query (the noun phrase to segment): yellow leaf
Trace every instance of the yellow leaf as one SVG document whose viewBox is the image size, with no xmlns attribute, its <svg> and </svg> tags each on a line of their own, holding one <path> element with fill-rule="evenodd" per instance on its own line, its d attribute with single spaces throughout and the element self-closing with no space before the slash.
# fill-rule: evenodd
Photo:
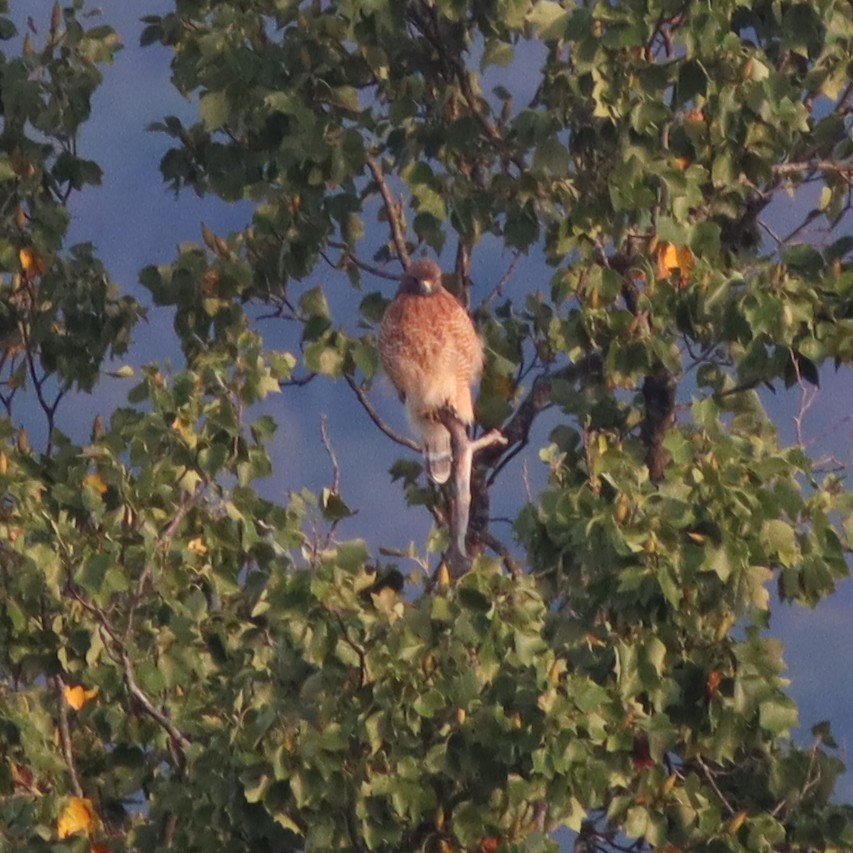
<svg viewBox="0 0 853 853">
<path fill-rule="evenodd" d="M 202 221 L 201 228 L 201 233 L 203 241 L 207 247 L 214 251 L 216 250 L 216 236 L 212 230 Z"/>
<path fill-rule="evenodd" d="M 94 811 L 91 801 L 87 798 L 79 797 L 72 797 L 59 816 L 57 823 L 57 833 L 60 839 L 82 832 L 90 836 L 97 829 L 99 822 L 98 818 Z"/>
<path fill-rule="evenodd" d="M 442 561 L 436 573 L 436 580 L 438 588 L 445 588 L 449 586 L 451 580 L 449 568 L 446 562 Z"/>
<path fill-rule="evenodd" d="M 18 251 L 19 260 L 21 267 L 26 274 L 41 274 L 45 272 L 46 267 L 44 262 L 31 248 L 23 247 Z"/>
<path fill-rule="evenodd" d="M 561 675 L 565 672 L 567 667 L 565 660 L 557 658 L 553 662 L 550 667 L 548 673 L 548 682 L 552 687 L 556 687 L 560 682 Z"/>
<path fill-rule="evenodd" d="M 690 164 L 691 161 L 685 157 L 676 157 L 675 160 L 676 165 L 682 170 L 686 170 Z"/>
<path fill-rule="evenodd" d="M 747 817 L 747 811 L 741 810 L 734 815 L 724 826 L 725 831 L 729 834 L 734 834 L 738 831 L 745 821 Z"/>
<path fill-rule="evenodd" d="M 666 242 L 660 242 L 657 248 L 657 278 L 660 279 L 668 278 L 671 270 L 677 267 L 677 250 L 674 244 Z"/>
<path fill-rule="evenodd" d="M 680 285 L 684 286 L 691 276 L 695 265 L 695 258 L 690 248 L 686 246 L 676 247 L 673 243 L 661 242 L 657 250 L 657 279 L 668 279 L 674 270 L 678 270 L 680 274 L 678 280 Z"/>
<path fill-rule="evenodd" d="M 195 433 L 192 425 L 182 417 L 178 416 L 172 423 L 172 427 L 185 441 L 190 442 L 194 439 Z"/>
<path fill-rule="evenodd" d="M 66 702 L 75 710 L 79 711 L 87 701 L 95 696 L 98 692 L 98 688 L 94 688 L 87 690 L 82 686 L 65 686 L 63 691 Z"/>
<path fill-rule="evenodd" d="M 109 490 L 107 485 L 99 473 L 95 472 L 87 475 L 83 478 L 83 486 L 94 490 L 103 495 Z"/>
<path fill-rule="evenodd" d="M 371 594 L 371 598 L 375 607 L 387 617 L 392 622 L 396 621 L 404 615 L 404 606 L 397 592 L 389 587 L 384 587 L 377 592 Z"/>
<path fill-rule="evenodd" d="M 0 476 L 5 475 L 8 471 L 8 457 L 4 452 L 0 451 Z"/>
<path fill-rule="evenodd" d="M 207 554 L 208 549 L 203 540 L 202 537 L 196 537 L 188 542 L 188 548 L 191 553 L 202 555 Z"/>
</svg>

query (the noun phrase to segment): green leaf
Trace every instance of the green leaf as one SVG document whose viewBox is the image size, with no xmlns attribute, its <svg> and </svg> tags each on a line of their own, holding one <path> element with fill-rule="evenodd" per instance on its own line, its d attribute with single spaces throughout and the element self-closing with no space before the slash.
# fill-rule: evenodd
<svg viewBox="0 0 853 853">
<path fill-rule="evenodd" d="M 534 152 L 532 166 L 533 171 L 553 177 L 562 177 L 568 173 L 570 159 L 567 148 L 555 138 L 551 138 L 538 145 Z"/>
<path fill-rule="evenodd" d="M 762 544 L 769 553 L 785 565 L 791 565 L 798 559 L 800 551 L 795 532 L 791 525 L 779 519 L 772 519 L 763 523 L 760 533 Z"/>
<path fill-rule="evenodd" d="M 526 18 L 533 27 L 537 36 L 544 41 L 554 41 L 565 36 L 570 13 L 560 3 L 553 0 L 536 0 Z"/>
<path fill-rule="evenodd" d="M 199 103 L 199 114 L 205 127 L 209 130 L 221 129 L 227 125 L 231 114 L 231 110 L 228 95 L 223 91 L 213 91 L 202 94 Z"/>
<path fill-rule="evenodd" d="M 763 728 L 775 734 L 785 734 L 799 725 L 799 717 L 797 709 L 793 701 L 784 697 L 774 699 L 763 702 L 759 705 L 759 722 Z"/>
<path fill-rule="evenodd" d="M 506 42 L 495 39 L 490 39 L 486 44 L 480 64 L 482 70 L 491 65 L 505 67 L 510 66 L 516 54 L 512 45 Z"/>
</svg>

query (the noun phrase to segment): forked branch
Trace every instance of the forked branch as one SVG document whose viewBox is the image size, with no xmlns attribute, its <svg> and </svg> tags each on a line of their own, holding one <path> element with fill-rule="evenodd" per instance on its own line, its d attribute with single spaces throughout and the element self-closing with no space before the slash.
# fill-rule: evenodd
<svg viewBox="0 0 853 853">
<path fill-rule="evenodd" d="M 471 505 L 471 479 L 474 453 L 478 450 L 493 446 L 505 445 L 507 440 L 499 431 L 494 430 L 474 440 L 469 439 L 466 428 L 451 409 L 443 409 L 439 414 L 439 420 L 450 431 L 453 462 L 453 488 L 450 524 L 450 547 L 448 553 L 448 560 L 452 573 L 457 576 L 469 568 L 470 560 L 467 552 L 466 539 L 468 533 Z"/>
</svg>

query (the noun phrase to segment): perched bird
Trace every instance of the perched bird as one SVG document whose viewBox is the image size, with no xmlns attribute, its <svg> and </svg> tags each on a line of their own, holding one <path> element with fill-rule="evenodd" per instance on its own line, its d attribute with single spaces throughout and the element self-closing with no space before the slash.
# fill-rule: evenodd
<svg viewBox="0 0 853 853">
<path fill-rule="evenodd" d="M 385 370 L 405 403 L 409 421 L 421 440 L 428 475 L 437 484 L 445 483 L 450 476 L 452 459 L 450 434 L 437 418 L 438 412 L 446 406 L 451 408 L 459 419 L 467 425 L 473 422 L 472 386 L 479 380 L 483 364 L 482 343 L 468 314 L 455 297 L 443 287 L 440 267 L 431 259 L 418 259 L 408 264 L 397 293 L 382 318 L 379 336 L 379 353 Z"/>
</svg>

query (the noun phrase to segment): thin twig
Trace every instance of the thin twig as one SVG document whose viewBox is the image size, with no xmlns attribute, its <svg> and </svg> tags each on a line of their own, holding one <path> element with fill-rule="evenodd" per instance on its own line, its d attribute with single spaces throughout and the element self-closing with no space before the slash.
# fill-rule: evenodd
<svg viewBox="0 0 853 853">
<path fill-rule="evenodd" d="M 175 726 L 167 715 L 155 707 L 149 698 L 141 689 L 136 682 L 132 664 L 127 653 L 123 650 L 121 656 L 121 660 L 124 670 L 125 681 L 130 693 L 149 715 L 162 726 L 176 744 L 183 748 L 190 746 L 190 739 L 179 730 Z"/>
<path fill-rule="evenodd" d="M 64 684 L 62 678 L 58 676 L 52 680 L 54 691 L 57 697 L 59 721 L 59 731 L 63 754 L 71 781 L 72 789 L 76 797 L 83 797 L 83 792 L 76 769 L 72 746 L 68 715 L 67 702 L 64 693 Z"/>
<path fill-rule="evenodd" d="M 293 378 L 286 380 L 279 381 L 279 385 L 281 388 L 290 387 L 302 387 L 307 385 L 315 379 L 319 374 L 312 372 L 303 377 Z"/>
<path fill-rule="evenodd" d="M 480 307 L 486 306 L 495 298 L 501 295 L 503 288 L 512 276 L 521 259 L 521 255 L 516 252 L 507 269 L 490 293 L 480 302 Z"/>
<path fill-rule="evenodd" d="M 795 427 L 795 433 L 797 442 L 800 447 L 805 448 L 806 444 L 803 428 L 803 421 L 805 416 L 816 400 L 818 396 L 818 389 L 813 386 L 807 386 L 806 382 L 802 377 L 797 357 L 792 349 L 790 355 L 793 364 L 798 386 L 801 392 L 800 399 L 800 403 L 797 413 L 793 419 Z"/>
<path fill-rule="evenodd" d="M 189 738 L 177 729 L 166 714 L 156 708 L 136 682 L 132 663 L 128 655 L 125 644 L 103 610 L 89 602 L 75 585 L 70 584 L 67 592 L 98 620 L 99 635 L 107 653 L 113 661 L 121 666 L 124 672 L 125 682 L 129 692 L 149 715 L 165 729 L 175 743 L 183 749 L 190 744 Z"/>
<path fill-rule="evenodd" d="M 400 262 L 404 268 L 409 265 L 409 255 L 399 216 L 398 210 L 386 181 L 382 167 L 374 157 L 367 155 L 366 162 L 376 183 L 385 207 L 392 236 Z"/>
<path fill-rule="evenodd" d="M 321 414 L 320 419 L 320 433 L 323 446 L 330 460 L 332 468 L 332 478 L 331 489 L 334 494 L 340 494 L 340 472 L 339 463 L 329 437 L 327 427 L 327 418 L 325 414 Z"/>
<path fill-rule="evenodd" d="M 758 224 L 771 238 L 776 243 L 777 247 L 781 246 L 783 242 L 782 238 L 766 223 L 760 218 L 757 219 Z"/>
<path fill-rule="evenodd" d="M 717 785 L 714 775 L 701 758 L 697 756 L 697 762 L 701 768 L 705 777 L 716 794 L 728 811 L 730 815 L 734 815 L 736 811 Z"/>
<path fill-rule="evenodd" d="M 172 520 L 160 536 L 157 543 L 158 549 L 167 550 L 189 510 L 196 502 L 200 494 L 200 487 L 191 495 L 185 495 Z M 132 632 L 136 610 L 144 595 L 145 588 L 152 574 L 152 567 L 149 561 L 144 567 L 139 577 L 135 591 L 128 610 L 127 624 L 122 642 L 123 650 L 129 644 Z"/>
<path fill-rule="evenodd" d="M 342 260 L 352 263 L 355 266 L 377 277 L 392 281 L 399 281 L 401 276 L 390 272 L 379 266 L 360 259 L 343 243 L 335 241 L 329 241 L 328 245 L 343 252 Z M 323 257 L 328 264 L 334 268 L 338 268 L 338 265 L 333 264 L 330 259 L 323 253 Z"/>
<path fill-rule="evenodd" d="M 405 447 L 418 452 L 422 449 L 419 443 L 407 437 L 401 435 L 397 433 L 384 422 L 375 410 L 363 389 L 357 384 L 353 378 L 349 376 L 345 376 L 346 381 L 373 422 L 381 431 L 393 441 Z"/>
</svg>

